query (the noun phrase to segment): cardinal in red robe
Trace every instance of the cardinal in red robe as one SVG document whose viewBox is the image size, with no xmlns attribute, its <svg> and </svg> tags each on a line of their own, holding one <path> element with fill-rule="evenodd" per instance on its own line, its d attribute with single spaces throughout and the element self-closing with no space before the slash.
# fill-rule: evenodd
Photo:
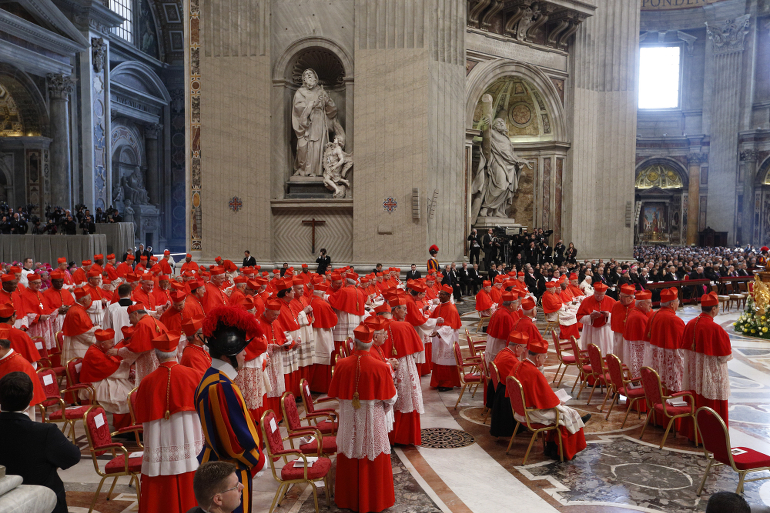
<svg viewBox="0 0 770 513">
<path fill-rule="evenodd" d="M 623 284 L 620 289 L 619 300 L 612 307 L 610 318 L 610 326 L 613 333 L 613 353 L 625 363 L 625 356 L 623 350 L 623 334 L 629 313 L 635 302 L 634 298 L 635 292 L 634 286 L 629 284 Z"/>
<path fill-rule="evenodd" d="M 514 369 L 526 356 L 529 339 L 529 335 L 516 331 L 511 331 L 507 340 L 508 346 L 498 353 L 493 363 L 497 373 L 498 384 L 492 395 L 491 406 L 490 435 L 498 437 L 511 437 L 516 423 L 513 416 L 513 412 L 506 386 L 506 378 L 511 375 Z"/>
<path fill-rule="evenodd" d="M 364 324 L 354 330 L 356 349 L 352 355 L 338 362 L 329 390 L 329 397 L 339 398 L 340 426 L 337 438 L 337 460 L 335 502 L 340 509 L 350 509 L 357 512 L 380 512 L 395 504 L 393 477 L 386 414 L 396 401 L 396 392 L 388 365 L 375 359 L 369 351 L 372 345 L 373 331 Z M 359 440 L 368 440 L 363 445 Z"/>
<path fill-rule="evenodd" d="M 432 361 L 433 367 L 430 386 L 442 391 L 461 386 L 458 371 L 455 355 L 455 343 L 459 343 L 459 329 L 463 327 L 458 312 L 451 300 L 453 289 L 451 285 L 444 285 L 439 293 L 440 302 L 431 314 L 431 318 L 437 320 L 435 334 L 432 338 Z"/>
<path fill-rule="evenodd" d="M 129 426 L 131 422 L 127 397 L 133 386 L 129 380 L 130 366 L 122 361 L 114 348 L 115 330 L 95 330 L 96 343 L 88 349 L 83 359 L 80 376 L 81 382 L 90 383 L 94 389 L 96 401 L 108 412 L 113 413 L 113 424 L 116 429 Z"/>
<path fill-rule="evenodd" d="M 482 284 L 482 289 L 477 293 L 475 298 L 476 302 L 475 308 L 481 317 L 490 317 L 493 313 L 495 309 L 495 304 L 490 295 L 492 282 L 488 280 L 484 280 Z"/>
<path fill-rule="evenodd" d="M 578 322 L 583 323 L 583 331 L 580 340 L 581 348 L 585 350 L 591 342 L 600 348 L 603 356 L 610 353 L 614 350 L 614 338 L 610 322 L 611 312 L 616 300 L 606 295 L 607 285 L 600 282 L 594 286 L 594 295 L 583 300 L 576 315 Z"/>
<path fill-rule="evenodd" d="M 334 335 L 333 331 L 338 322 L 338 317 L 331 305 L 323 297 L 328 289 L 328 285 L 324 283 L 314 284 L 314 291 L 310 302 L 313 312 L 313 329 L 315 345 L 313 363 L 314 367 L 309 385 L 312 391 L 320 393 L 327 393 L 332 376 L 331 372 L 335 350 Z"/>
<path fill-rule="evenodd" d="M 29 376 L 33 385 L 33 396 L 27 412 L 34 421 L 35 411 L 35 406 L 45 401 L 46 395 L 35 371 L 30 362 L 25 359 L 22 355 L 13 350 L 8 339 L 8 329 L 4 326 L 0 325 L 0 378 L 12 372 L 23 372 Z"/>
<path fill-rule="evenodd" d="M 203 318 L 192 318 L 184 321 L 181 327 L 188 341 L 184 349 L 180 360 L 180 364 L 191 368 L 199 372 L 201 377 L 211 365 L 212 359 L 209 353 L 205 348 L 202 333 Z"/>
</svg>

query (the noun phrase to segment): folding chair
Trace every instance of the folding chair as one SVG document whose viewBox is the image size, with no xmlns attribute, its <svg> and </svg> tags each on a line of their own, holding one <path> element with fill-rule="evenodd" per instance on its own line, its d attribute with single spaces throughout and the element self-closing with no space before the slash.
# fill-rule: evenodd
<svg viewBox="0 0 770 513">
<path fill-rule="evenodd" d="M 566 355 L 561 352 L 565 349 L 570 350 L 572 349 L 572 345 L 571 341 L 567 341 L 561 342 L 556 331 L 552 331 L 552 336 L 553 342 L 560 364 L 554 376 L 553 382 L 555 382 L 560 370 L 563 364 L 564 368 L 560 379 L 556 386 L 559 387 L 569 366 L 577 366 L 576 356 L 572 355 Z"/>
<path fill-rule="evenodd" d="M 467 387 L 469 386 L 477 385 L 472 394 L 472 398 L 475 396 L 475 392 L 482 383 L 482 375 L 478 373 L 466 373 L 464 368 L 468 367 L 475 368 L 479 365 L 477 361 L 463 361 L 462 354 L 460 348 L 459 343 L 455 341 L 454 346 L 455 359 L 460 383 L 462 388 L 455 406 L 455 410 L 456 410 L 462 398 Z"/>
<path fill-rule="evenodd" d="M 329 434 L 324 435 L 318 428 L 311 426 L 302 426 L 296 404 L 295 396 L 290 392 L 286 392 L 282 395 L 281 402 L 281 407 L 283 414 L 283 419 L 286 420 L 286 428 L 289 435 L 293 435 L 300 434 L 304 436 L 310 436 L 314 437 L 312 441 L 305 443 L 300 443 L 299 450 L 304 454 L 310 454 L 318 452 L 318 447 L 321 446 L 321 454 L 329 456 L 337 453 L 337 449 L 336 436 Z M 287 438 L 290 442 L 292 449 L 294 449 L 293 439 L 297 437 L 292 436 Z"/>
<path fill-rule="evenodd" d="M 55 372 L 51 368 L 37 371 L 38 378 L 46 395 L 46 399 L 41 403 L 37 405 L 41 415 L 42 423 L 49 423 L 62 424 L 61 428 L 64 433 L 69 426 L 69 436 L 73 443 L 76 443 L 75 428 L 75 422 L 83 419 L 83 415 L 88 411 L 89 406 L 73 406 L 67 407 L 60 390 Z M 91 402 L 95 402 L 95 390 L 89 385 L 80 385 L 71 388 L 67 387 L 66 391 L 76 393 L 80 390 L 87 390 L 91 395 Z M 48 414 L 48 407 L 59 406 L 59 408 L 49 413 Z"/>
<path fill-rule="evenodd" d="M 628 401 L 627 410 L 621 429 L 624 427 L 628 416 L 634 403 L 645 398 L 644 390 L 642 387 L 630 388 L 631 384 L 641 384 L 641 377 L 628 377 L 630 370 L 622 368 L 622 364 L 619 358 L 613 354 L 609 354 L 606 358 L 610 379 L 608 393 L 604 400 L 612 393 L 613 398 L 606 417 L 607 421 L 614 405 L 620 395 L 626 396 Z M 639 419 L 641 415 L 641 409 L 638 414 Z M 601 410 L 604 406 L 603 402 Z"/>
<path fill-rule="evenodd" d="M 647 403 L 648 409 L 647 417 L 640 436 L 640 441 L 652 415 L 655 415 L 659 413 L 669 420 L 664 436 L 659 447 L 662 449 L 667 438 L 669 432 L 676 419 L 691 417 L 695 422 L 695 415 L 694 398 L 690 392 L 679 392 L 669 396 L 663 395 L 661 382 L 658 373 L 653 369 L 649 367 L 642 367 L 641 372 L 641 377 Z M 670 398 L 689 397 L 691 402 L 685 406 L 672 406 L 665 403 Z M 695 437 L 696 448 L 698 444 L 698 434 L 696 430 Z M 674 437 L 676 437 L 676 431 L 674 428 Z"/>
<path fill-rule="evenodd" d="M 560 414 L 557 408 L 553 408 L 556 416 L 554 425 L 547 425 L 531 422 L 529 416 L 529 412 L 536 410 L 533 408 L 527 408 L 524 396 L 523 387 L 520 381 L 513 376 L 509 376 L 506 380 L 506 386 L 509 396 L 513 412 L 517 415 L 526 419 L 526 427 L 533 434 L 521 465 L 525 465 L 534 442 L 538 435 L 547 431 L 557 430 L 559 421 Z M 516 435 L 521 422 L 517 420 L 517 423 L 508 445 L 506 452 L 508 454 Z M 559 449 L 560 461 L 563 462 L 563 446 L 561 436 L 557 437 Z"/>
</svg>

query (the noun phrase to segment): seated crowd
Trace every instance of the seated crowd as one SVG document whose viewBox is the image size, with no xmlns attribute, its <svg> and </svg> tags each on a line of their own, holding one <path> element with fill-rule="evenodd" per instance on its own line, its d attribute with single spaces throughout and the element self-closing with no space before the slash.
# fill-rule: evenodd
<svg viewBox="0 0 770 513">
<path fill-rule="evenodd" d="M 95 223 L 112 223 L 121 222 L 122 218 L 117 209 L 110 207 L 105 211 L 99 206 L 94 214 L 82 204 L 75 207 L 75 214 L 70 210 L 55 206 L 47 206 L 42 219 L 39 213 L 38 206 L 30 204 L 14 208 L 5 203 L 0 203 L 0 234 L 9 234 L 18 235 L 31 234 L 35 235 L 42 234 L 54 235 L 59 234 L 71 235 L 80 234 L 95 234 Z"/>
<path fill-rule="evenodd" d="M 141 477 L 140 512 L 182 513 L 197 506 L 210 511 L 230 503 L 235 511 L 251 511 L 252 476 L 286 450 L 276 424 L 281 421 L 296 438 L 312 427 L 315 438 L 299 439 L 298 453 L 319 458 L 313 466 L 288 466 L 273 472 L 281 482 L 306 477 L 326 480 L 330 455 L 337 454 L 335 501 L 338 507 L 361 511 L 382 511 L 395 503 L 390 453 L 393 445 L 421 445 L 420 415 L 424 412 L 420 377 L 430 375 L 430 387 L 446 392 L 468 380 L 484 386 L 486 405 L 492 408 L 492 435 L 513 436 L 515 424 L 531 421 L 555 427 L 546 433 L 546 456 L 570 460 L 586 447 L 583 426 L 590 419 L 565 404 L 569 398 L 555 393 L 542 372 L 549 345 L 535 324 L 539 301 L 548 321 L 559 327 L 561 340 L 575 338 L 580 349 L 596 346 L 603 357 L 614 353 L 637 379 L 643 365 L 657 370 L 668 393 L 692 392 L 696 406 L 708 405 L 727 418 L 729 338 L 712 320 L 718 310 L 711 295 L 701 298 L 703 314 L 686 325 L 677 316 L 677 289 L 663 290 L 660 311 L 651 312 L 651 294 L 622 282 L 617 301 L 608 296 L 608 285 L 597 280 L 589 289 L 579 287 L 579 267 L 551 267 L 537 277 L 532 266 L 495 275 L 476 296 L 476 310 L 489 318 L 485 362 L 495 365 L 501 385 L 495 389 L 478 374 L 461 375 L 460 322 L 452 268 L 402 280 L 401 268 L 379 269 L 361 277 L 349 266 L 312 273 L 308 267 L 264 270 L 258 265 L 239 266 L 219 256 L 211 267 L 197 264 L 189 254 L 176 266 L 167 250 L 159 259 L 140 248 L 118 260 L 115 255 L 97 255 L 73 268 L 63 256 L 54 268 L 40 266 L 36 272 L 31 259 L 5 269 L 0 292 L 0 377 L 13 374 L 17 389 L 28 377 L 33 387 L 30 401 L 12 400 L 0 416 L 17 415 L 11 419 L 51 420 L 43 376 L 49 366 L 77 364 L 82 388 L 65 396 L 117 432 L 132 433 L 130 404 L 144 434 L 144 453 L 126 466 Z M 312 409 L 311 391 L 337 399 L 339 408 L 316 411 L 330 420 L 303 427 L 296 416 L 295 397 Z M 196 501 L 195 472 L 199 465 L 219 460 L 234 464 L 216 471 L 216 484 Z M 505 395 L 512 382 L 520 385 L 529 413 L 515 410 Z M 67 511 L 59 483 L 51 482 L 59 500 L 57 511 Z M 281 483 L 276 500 L 289 490 Z M 10 456 L 0 451 L 0 465 Z M 63 456 L 59 467 L 71 465 Z"/>
</svg>

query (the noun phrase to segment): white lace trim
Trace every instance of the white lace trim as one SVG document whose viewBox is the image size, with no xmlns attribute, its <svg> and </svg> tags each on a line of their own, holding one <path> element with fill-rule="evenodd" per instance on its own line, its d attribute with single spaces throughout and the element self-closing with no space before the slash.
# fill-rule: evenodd
<svg viewBox="0 0 770 513">
<path fill-rule="evenodd" d="M 245 362 L 244 366 L 240 369 L 236 378 L 234 381 L 241 391 L 247 408 L 253 410 L 262 407 L 263 403 L 263 399 L 270 385 L 269 381 L 262 370 L 262 363 L 263 357 L 258 357 Z"/>
<path fill-rule="evenodd" d="M 373 462 L 381 454 L 391 454 L 388 434 L 392 427 L 392 416 L 389 422 L 387 412 L 392 410 L 393 405 L 397 400 L 398 394 L 387 401 L 374 400 L 360 401 L 360 409 L 354 409 L 351 400 L 339 400 L 339 426 L 337 436 L 338 452 L 352 459 L 361 459 L 366 458 Z"/>
<path fill-rule="evenodd" d="M 456 366 L 454 351 L 454 343 L 459 341 L 459 333 L 457 329 L 453 329 L 448 326 L 443 326 L 437 329 L 437 336 L 432 337 L 432 363 L 444 366 Z"/>
<path fill-rule="evenodd" d="M 178 475 L 183 473 L 195 471 L 199 466 L 197 456 L 204 446 L 204 438 L 198 416 L 194 410 L 173 414 L 170 419 L 160 419 L 144 423 L 144 450 L 141 473 L 151 477 L 163 475 Z"/>
<path fill-rule="evenodd" d="M 644 366 L 644 359 L 645 341 L 630 341 L 623 339 L 623 351 L 624 357 L 621 361 L 628 366 L 632 377 L 639 377 L 641 368 Z"/>
<path fill-rule="evenodd" d="M 684 390 L 683 386 L 684 366 L 684 349 L 663 349 L 648 343 L 645 345 L 645 366 L 649 366 L 657 371 L 660 377 L 662 383 L 667 389 L 670 394 Z"/>
<path fill-rule="evenodd" d="M 423 404 L 423 400 L 419 373 L 416 367 L 414 355 L 408 355 L 398 359 L 399 364 L 398 368 L 395 372 L 395 384 L 397 392 L 397 400 L 394 406 L 395 410 L 405 414 L 415 411 L 421 414 L 424 413 Z"/>
<path fill-rule="evenodd" d="M 313 363 L 321 365 L 331 365 L 331 355 L 335 348 L 332 329 L 323 329 L 318 328 L 313 329 L 315 346 L 314 347 Z"/>
<path fill-rule="evenodd" d="M 282 395 L 285 391 L 284 368 L 283 359 L 285 355 L 285 351 L 279 346 L 269 344 L 267 352 L 269 360 L 268 364 L 266 368 L 268 380 L 270 386 L 266 396 L 272 398 L 283 396 Z"/>
<path fill-rule="evenodd" d="M 730 386 L 727 362 L 732 359 L 732 355 L 722 356 L 712 356 L 694 352 L 689 350 L 684 350 L 685 355 L 686 371 L 683 383 L 683 390 L 693 390 L 700 395 L 710 400 L 728 400 L 730 393 Z"/>
<path fill-rule="evenodd" d="M 492 362 L 499 352 L 503 350 L 507 345 L 507 340 L 505 340 L 487 335 L 486 346 L 485 352 L 487 361 Z"/>
</svg>

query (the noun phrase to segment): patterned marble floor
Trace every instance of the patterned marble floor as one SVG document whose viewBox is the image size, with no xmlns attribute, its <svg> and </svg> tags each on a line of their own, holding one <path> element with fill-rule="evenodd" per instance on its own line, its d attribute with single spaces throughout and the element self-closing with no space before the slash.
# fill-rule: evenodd
<svg viewBox="0 0 770 513">
<path fill-rule="evenodd" d="M 421 421 L 423 428 L 462 429 L 474 438 L 474 443 L 465 447 L 448 449 L 397 447 L 392 456 L 397 503 L 389 512 L 492 513 L 510 511 L 585 513 L 592 512 L 623 513 L 632 511 L 703 512 L 709 494 L 719 490 L 735 490 L 738 478 L 730 469 L 713 469 L 701 499 L 695 495 L 705 464 L 703 453 L 682 436 L 669 437 L 663 450 L 658 449 L 663 429 L 648 428 L 642 441 L 638 440 L 644 418 L 631 414 L 625 427 L 620 428 L 625 411 L 617 406 L 607 421 L 599 410 L 604 395 L 597 391 L 590 405 L 586 405 L 588 391 L 572 399 L 569 404 L 584 413 L 594 414 L 585 429 L 588 447 L 571 462 L 559 463 L 544 457 L 540 443 L 534 445 L 527 466 L 520 465 L 530 437 L 520 435 L 514 442 L 509 455 L 504 454 L 509 440 L 489 436 L 489 419 L 483 420 L 481 389 L 472 397 L 468 391 L 454 410 L 460 389 L 441 393 L 429 388 L 429 376 L 422 379 L 425 408 Z M 734 360 L 729 363 L 732 393 L 730 400 L 730 434 L 734 445 L 745 445 L 770 454 L 770 342 L 747 338 L 732 332 L 732 325 L 738 314 L 734 310 L 716 318 L 732 335 Z M 86 512 L 98 480 L 89 456 L 84 453 L 82 462 L 72 469 L 62 472 L 72 512 Z M 95 511 L 106 513 L 136 512 L 135 492 L 123 478 L 116 489 L 120 495 L 111 501 L 100 500 Z M 268 470 L 254 479 L 253 508 L 254 513 L 267 512 L 277 486 Z M 311 489 L 295 485 L 276 512 L 308 513 L 314 510 Z M 770 512 L 770 484 L 769 480 L 746 484 L 745 496 L 755 512 Z M 468 312 L 462 319 L 469 328 L 475 323 L 472 298 L 467 298 L 460 311 Z M 545 373 L 550 380 L 558 365 L 552 347 Z M 694 307 L 685 307 L 680 313 L 686 321 L 698 314 Z M 569 371 L 561 387 L 570 392 L 575 375 Z M 326 510 L 325 492 L 322 488 L 318 495 L 321 511 Z M 80 445 L 85 446 L 82 430 L 78 429 Z"/>
</svg>

